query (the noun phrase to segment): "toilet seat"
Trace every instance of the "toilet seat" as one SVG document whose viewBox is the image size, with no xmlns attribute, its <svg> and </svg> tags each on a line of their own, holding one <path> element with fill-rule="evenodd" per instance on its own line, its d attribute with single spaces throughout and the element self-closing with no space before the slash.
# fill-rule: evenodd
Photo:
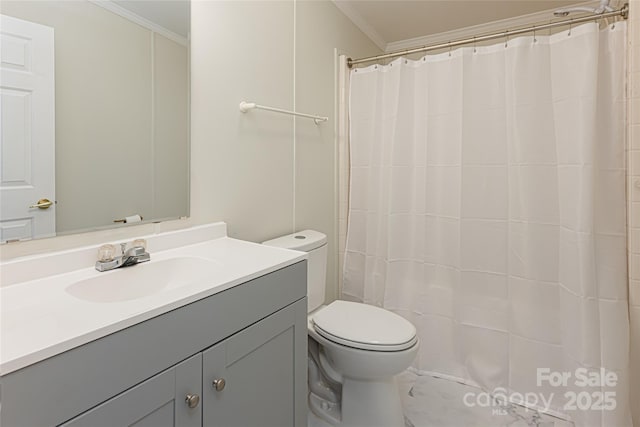
<svg viewBox="0 0 640 427">
<path fill-rule="evenodd" d="M 400 351 L 410 348 L 417 342 L 416 329 L 409 321 L 396 314 L 381 308 L 365 304 L 338 300 L 328 305 L 312 317 L 313 328 L 320 335 L 333 342 L 358 349 L 377 351 Z"/>
</svg>

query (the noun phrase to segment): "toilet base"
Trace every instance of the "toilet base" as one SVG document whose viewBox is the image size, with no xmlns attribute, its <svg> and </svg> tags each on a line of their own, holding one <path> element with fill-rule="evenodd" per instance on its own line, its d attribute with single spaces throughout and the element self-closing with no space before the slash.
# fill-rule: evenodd
<svg viewBox="0 0 640 427">
<path fill-rule="evenodd" d="M 353 380 L 345 377 L 343 384 L 342 415 L 341 426 L 398 427 L 404 427 L 404 419 L 400 397 L 395 378 L 392 377 L 386 380 L 369 381 Z"/>
<path fill-rule="evenodd" d="M 327 422 L 310 410 L 309 412 L 308 410 L 307 423 L 307 427 L 332 427 L 336 424 L 332 424 Z"/>
<path fill-rule="evenodd" d="M 404 427 L 404 419 L 399 392 L 394 378 L 382 381 L 364 381 L 345 378 L 342 387 L 342 400 L 340 405 L 321 398 L 313 393 L 309 393 L 309 403 L 311 412 L 327 423 L 335 426 L 348 427 Z"/>
<path fill-rule="evenodd" d="M 340 425 L 341 421 L 341 412 L 339 404 L 329 401 L 318 396 L 311 392 L 309 394 L 309 406 L 310 412 L 314 414 L 331 425 Z"/>
</svg>

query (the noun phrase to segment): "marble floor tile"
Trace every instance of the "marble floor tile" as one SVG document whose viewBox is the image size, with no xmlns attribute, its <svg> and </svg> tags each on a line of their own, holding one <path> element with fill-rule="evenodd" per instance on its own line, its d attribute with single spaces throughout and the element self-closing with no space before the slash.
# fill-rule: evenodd
<svg viewBox="0 0 640 427">
<path fill-rule="evenodd" d="M 464 404 L 463 396 L 467 393 L 472 392 L 476 393 L 481 391 L 474 387 L 448 380 L 426 375 L 417 375 L 411 371 L 406 371 L 396 377 L 404 409 L 406 427 L 573 427 L 573 423 L 514 404 L 508 404 L 497 407 L 470 407 Z"/>
</svg>

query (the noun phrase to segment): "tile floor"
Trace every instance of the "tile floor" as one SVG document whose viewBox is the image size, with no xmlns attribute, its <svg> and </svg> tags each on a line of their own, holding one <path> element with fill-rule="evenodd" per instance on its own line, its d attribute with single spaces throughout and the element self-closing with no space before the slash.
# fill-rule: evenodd
<svg viewBox="0 0 640 427">
<path fill-rule="evenodd" d="M 406 427 L 526 427 L 573 427 L 573 423 L 531 410 L 526 409 L 518 405 L 508 404 L 502 407 L 468 407 L 464 403 L 463 396 L 469 392 L 479 392 L 477 388 L 444 379 L 423 375 L 419 376 L 410 371 L 404 371 L 397 379 L 405 414 L 405 421 Z"/>
<path fill-rule="evenodd" d="M 405 371 L 397 377 L 398 385 L 404 409 L 406 427 L 574 427 L 573 423 L 516 405 L 510 404 L 500 408 L 490 407 L 467 407 L 463 402 L 464 395 L 469 392 L 479 392 L 477 388 L 452 381 L 425 375 L 417 375 L 411 371 Z M 333 427 L 318 418 L 310 412 L 308 427 Z"/>
</svg>

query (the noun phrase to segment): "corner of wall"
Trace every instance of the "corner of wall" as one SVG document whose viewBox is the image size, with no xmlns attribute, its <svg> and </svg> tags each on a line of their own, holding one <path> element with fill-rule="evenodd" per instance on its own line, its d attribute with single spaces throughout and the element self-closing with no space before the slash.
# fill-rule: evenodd
<svg viewBox="0 0 640 427">
<path fill-rule="evenodd" d="M 632 362 L 640 361 L 640 0 L 629 0 L 630 12 L 628 22 L 628 115 L 627 120 L 628 150 L 627 154 L 628 168 L 628 240 L 629 284 L 630 338 L 630 402 L 640 402 L 640 365 Z M 640 406 L 631 404 L 633 425 L 640 426 Z"/>
</svg>

